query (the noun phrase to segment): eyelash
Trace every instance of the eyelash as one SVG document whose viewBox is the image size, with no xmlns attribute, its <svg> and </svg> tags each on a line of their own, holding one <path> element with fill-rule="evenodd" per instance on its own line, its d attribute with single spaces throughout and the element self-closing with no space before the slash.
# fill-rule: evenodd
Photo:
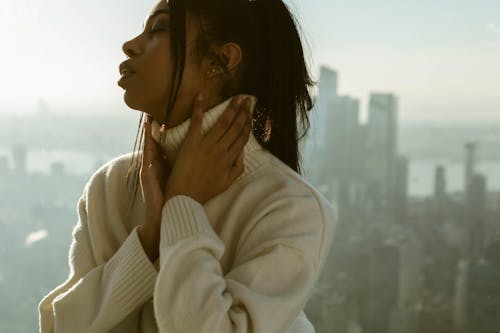
<svg viewBox="0 0 500 333">
<path fill-rule="evenodd" d="M 150 32 L 150 34 L 154 34 L 158 32 L 162 32 L 168 30 L 165 28 L 158 28 L 156 29 L 152 29 Z"/>
</svg>

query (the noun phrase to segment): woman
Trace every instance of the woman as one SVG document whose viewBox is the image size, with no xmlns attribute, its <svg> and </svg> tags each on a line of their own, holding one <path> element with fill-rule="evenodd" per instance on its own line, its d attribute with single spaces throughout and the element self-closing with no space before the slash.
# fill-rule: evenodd
<svg viewBox="0 0 500 333">
<path fill-rule="evenodd" d="M 300 176 L 298 149 L 299 134 L 297 119 L 307 128 L 307 113 L 312 107 L 308 88 L 312 85 L 305 63 L 299 35 L 292 16 L 281 0 L 161 0 L 155 4 L 141 34 L 123 45 L 123 50 L 129 59 L 120 65 L 122 77 L 118 84 L 125 90 L 124 100 L 129 107 L 147 114 L 144 123 L 141 115 L 139 154 L 126 154 L 106 163 L 90 179 L 78 204 L 79 220 L 74 229 L 69 257 L 70 273 L 68 279 L 48 294 L 39 304 L 40 332 L 315 332 L 303 310 L 321 271 L 332 240 L 335 215 L 333 207 Z M 134 200 L 138 191 L 143 200 Z"/>
</svg>

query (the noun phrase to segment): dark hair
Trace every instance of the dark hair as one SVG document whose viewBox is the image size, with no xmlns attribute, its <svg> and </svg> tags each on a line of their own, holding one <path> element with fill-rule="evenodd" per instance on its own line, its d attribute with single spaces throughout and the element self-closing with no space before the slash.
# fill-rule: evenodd
<svg viewBox="0 0 500 333">
<path fill-rule="evenodd" d="M 260 144 L 296 172 L 301 173 L 299 146 L 299 141 L 304 138 L 310 127 L 308 113 L 314 105 L 309 90 L 315 83 L 311 78 L 304 57 L 304 53 L 296 20 L 283 0 L 169 0 L 171 16 L 170 25 L 172 61 L 176 66 L 172 78 L 172 85 L 167 111 L 171 110 L 178 93 L 185 65 L 186 47 L 186 12 L 191 14 L 200 21 L 200 32 L 196 49 L 198 57 L 213 56 L 225 70 L 225 60 L 217 57 L 216 53 L 211 51 L 211 45 L 233 42 L 240 46 L 243 55 L 238 77 L 224 87 L 222 93 L 225 98 L 239 94 L 248 94 L 256 96 L 258 100 L 254 114 L 253 133 Z M 137 135 L 141 132 L 142 114 Z M 139 163 L 135 161 L 137 178 Z M 137 144 L 136 137 L 134 152 Z"/>
</svg>

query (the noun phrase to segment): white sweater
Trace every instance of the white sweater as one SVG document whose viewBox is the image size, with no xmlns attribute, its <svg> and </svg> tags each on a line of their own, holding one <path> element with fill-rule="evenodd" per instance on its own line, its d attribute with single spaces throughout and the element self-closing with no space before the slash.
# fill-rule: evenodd
<svg viewBox="0 0 500 333">
<path fill-rule="evenodd" d="M 175 196 L 165 203 L 162 212 L 159 258 L 153 264 L 144 252 L 136 228 L 143 223 L 144 207 L 140 187 L 134 206 L 129 206 L 129 193 L 125 180 L 132 153 L 125 154 L 106 163 L 91 176 L 77 205 L 78 221 L 73 230 L 69 256 L 70 275 L 39 302 L 39 326 L 42 333 L 112 332 L 219 333 L 239 332 L 280 333 L 307 333 L 315 331 L 303 311 L 322 269 L 332 241 L 336 215 L 334 207 L 300 176 L 262 147 L 252 134 L 244 149 L 245 171 L 228 189 L 202 205 L 188 196 Z M 167 154 L 175 155 L 186 135 L 190 119 L 180 125 L 169 130 L 161 146 Z M 231 100 L 227 100 L 204 114 L 203 127 L 205 132 L 213 125 Z M 155 121 L 153 134 L 158 142 L 158 125 Z"/>
</svg>

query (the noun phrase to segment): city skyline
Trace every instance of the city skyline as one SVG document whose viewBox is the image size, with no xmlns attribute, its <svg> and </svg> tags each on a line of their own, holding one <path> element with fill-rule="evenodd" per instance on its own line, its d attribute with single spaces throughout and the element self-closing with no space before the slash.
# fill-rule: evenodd
<svg viewBox="0 0 500 333">
<path fill-rule="evenodd" d="M 490 333 L 498 328 L 497 312 L 500 307 L 500 288 L 497 282 L 500 275 L 500 181 L 494 182 L 499 170 L 500 126 L 465 127 L 409 126 L 399 133 L 399 95 L 395 93 L 371 93 L 368 122 L 361 122 L 359 116 L 360 102 L 355 96 L 337 94 L 341 81 L 336 72 L 323 67 L 316 116 L 312 123 L 314 144 L 304 151 L 308 171 L 304 178 L 335 205 L 338 214 L 333 243 L 321 274 L 315 284 L 304 310 L 317 332 L 358 333 Z M 0 290 L 5 296 L 0 304 L 7 319 L 0 323 L 0 331 L 17 332 L 34 331 L 39 322 L 36 309 L 42 297 L 68 276 L 68 248 L 77 224 L 77 214 L 86 183 L 104 163 L 130 150 L 136 121 L 122 115 L 63 115 L 47 112 L 48 107 L 41 102 L 40 112 L 25 118 L 0 114 L 0 142 L 7 142 L 7 150 L 0 148 L 0 228 L 4 231 L 1 251 L 13 258 L 0 265 Z M 433 185 L 431 191 L 422 196 L 412 196 L 411 185 L 416 177 Z M 74 174 L 75 163 L 83 167 L 85 159 L 80 160 L 77 153 L 87 153 L 91 163 L 82 169 L 85 174 Z M 421 162 L 431 165 L 430 173 L 412 173 L 412 165 Z M 487 155 L 493 167 L 489 173 L 479 169 Z M 46 164 L 49 168 L 41 173 L 30 168 Z M 458 171 L 443 160 L 460 162 Z"/>
<path fill-rule="evenodd" d="M 463 120 L 487 119 L 500 119 L 500 95 L 496 92 L 500 83 L 500 14 L 494 1 L 486 0 L 476 3 L 464 1 L 421 2 L 409 4 L 394 1 L 372 2 L 365 0 L 328 2 L 323 0 L 312 2 L 292 0 L 286 1 L 297 16 L 303 30 L 312 57 L 311 66 L 315 79 L 319 79 L 319 65 L 325 65 L 340 73 L 342 81 L 338 92 L 360 99 L 362 117 L 366 117 L 370 92 L 392 92 L 400 96 L 402 121 L 425 119 Z M 0 113 L 31 112 L 38 109 L 41 97 L 53 112 L 107 112 L 120 111 L 131 112 L 123 102 L 123 91 L 117 84 L 119 63 L 125 59 L 121 49 L 122 43 L 140 32 L 142 23 L 154 2 L 110 1 L 105 3 L 94 1 L 83 3 L 73 1 L 47 0 L 43 5 L 34 1 L 22 2 L 7 0 L 0 6 L 0 38 L 16 52 L 6 52 L 0 57 L 5 65 L 0 90 L 9 92 L 0 96 Z M 87 16 L 93 19 L 92 30 L 87 27 Z"/>
</svg>

